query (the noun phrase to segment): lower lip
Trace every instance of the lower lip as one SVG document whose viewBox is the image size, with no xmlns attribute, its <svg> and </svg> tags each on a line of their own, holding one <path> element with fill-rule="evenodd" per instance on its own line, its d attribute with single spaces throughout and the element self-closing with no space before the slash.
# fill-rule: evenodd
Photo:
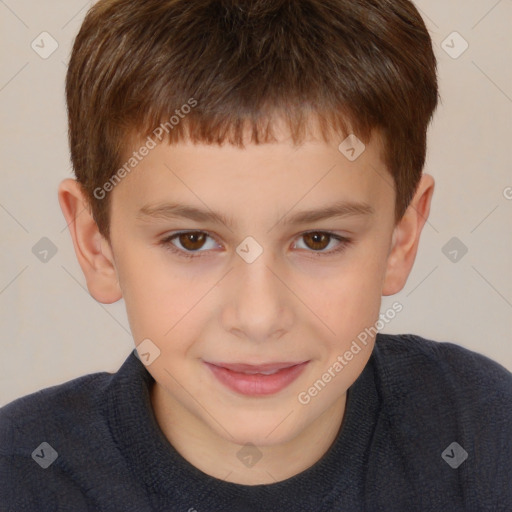
<svg viewBox="0 0 512 512">
<path fill-rule="evenodd" d="M 274 374 L 270 375 L 255 374 L 251 375 L 232 371 L 209 363 L 205 363 L 220 382 L 232 390 L 243 395 L 254 396 L 261 396 L 274 394 L 280 391 L 292 383 L 303 371 L 308 362 L 305 362 L 300 364 L 280 370 Z"/>
</svg>

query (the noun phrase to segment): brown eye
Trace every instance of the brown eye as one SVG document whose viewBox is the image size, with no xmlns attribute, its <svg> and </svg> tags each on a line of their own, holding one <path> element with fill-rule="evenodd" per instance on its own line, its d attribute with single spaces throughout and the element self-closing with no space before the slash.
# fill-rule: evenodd
<svg viewBox="0 0 512 512">
<path fill-rule="evenodd" d="M 192 232 L 194 233 L 182 233 L 177 236 L 182 246 L 187 250 L 193 251 L 196 250 L 201 249 L 204 244 L 206 239 L 206 233 Z"/>
<path fill-rule="evenodd" d="M 200 231 L 184 231 L 172 234 L 161 240 L 159 244 L 166 249 L 179 256 L 185 258 L 194 258 L 204 256 L 212 252 L 209 250 L 218 248 L 214 238 L 206 232 Z"/>
<path fill-rule="evenodd" d="M 304 249 L 310 256 L 317 257 L 326 257 L 333 256 L 343 251 L 352 244 L 352 240 L 348 238 L 329 232 L 311 231 L 302 234 L 296 243 L 294 248 Z"/>
<path fill-rule="evenodd" d="M 316 232 L 311 232 L 303 235 L 304 240 L 306 244 L 310 249 L 318 251 L 325 249 L 329 244 L 329 243 L 332 238 L 332 236 L 326 233 Z"/>
</svg>

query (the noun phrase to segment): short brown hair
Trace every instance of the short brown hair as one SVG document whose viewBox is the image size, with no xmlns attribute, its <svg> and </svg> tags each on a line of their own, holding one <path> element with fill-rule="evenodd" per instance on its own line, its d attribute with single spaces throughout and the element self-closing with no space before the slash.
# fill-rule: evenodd
<svg viewBox="0 0 512 512">
<path fill-rule="evenodd" d="M 419 13 L 409 0 L 99 0 L 89 11 L 75 40 L 69 65 L 66 82 L 71 158 L 76 177 L 83 189 L 101 233 L 109 240 L 109 195 L 99 200 L 93 191 L 108 181 L 122 164 L 121 158 L 132 133 L 144 138 L 180 107 L 194 99 L 197 106 L 166 133 L 165 139 L 170 143 L 186 139 L 211 144 L 229 143 L 243 147 L 244 133 L 248 126 L 252 142 L 259 144 L 275 141 L 272 128 L 276 116 L 284 119 L 295 144 L 302 143 L 312 114 L 319 123 L 324 140 L 329 141 L 332 133 L 354 134 L 366 144 L 375 129 L 380 130 L 384 143 L 383 160 L 394 182 L 396 194 L 396 220 L 400 219 L 414 194 L 425 163 L 427 128 L 438 102 L 437 67 L 430 36 Z"/>
</svg>

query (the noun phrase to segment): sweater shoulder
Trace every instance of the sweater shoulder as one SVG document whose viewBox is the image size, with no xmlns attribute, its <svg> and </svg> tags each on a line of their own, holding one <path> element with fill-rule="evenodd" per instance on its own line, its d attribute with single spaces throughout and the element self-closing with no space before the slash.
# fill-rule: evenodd
<svg viewBox="0 0 512 512">
<path fill-rule="evenodd" d="M 396 393 L 407 394 L 411 400 L 427 398 L 431 404 L 438 401 L 475 411 L 479 415 L 484 408 L 492 414 L 505 414 L 512 419 L 512 373 L 497 362 L 483 355 L 451 342 L 430 340 L 414 334 L 402 334 L 396 335 L 378 334 L 374 354 L 381 391 L 391 402 Z"/>
<path fill-rule="evenodd" d="M 90 423 L 98 414 L 106 395 L 106 391 L 113 374 L 105 372 L 99 372 L 82 376 L 54 386 L 48 387 L 16 399 L 0 408 L 0 455 L 12 455 L 19 438 L 26 438 L 28 433 L 32 439 L 37 439 L 38 435 L 44 437 L 45 433 L 53 431 L 63 433 L 74 425 L 84 425 L 85 420 Z"/>
<path fill-rule="evenodd" d="M 486 356 L 449 341 L 436 341 L 412 334 L 378 334 L 376 346 L 376 358 L 383 367 L 397 367 L 399 364 L 405 375 L 418 371 L 425 373 L 425 364 L 431 369 L 437 369 L 436 374 L 442 374 L 449 369 L 456 376 L 504 384 L 506 388 L 512 384 L 512 373 L 496 361 Z"/>
</svg>

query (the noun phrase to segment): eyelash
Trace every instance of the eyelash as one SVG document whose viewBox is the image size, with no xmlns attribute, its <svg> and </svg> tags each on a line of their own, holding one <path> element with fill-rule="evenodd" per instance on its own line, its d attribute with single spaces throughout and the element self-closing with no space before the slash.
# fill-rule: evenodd
<svg viewBox="0 0 512 512">
<path fill-rule="evenodd" d="M 191 259 L 195 258 L 202 257 L 202 254 L 209 251 L 189 251 L 178 249 L 171 241 L 183 234 L 202 233 L 215 240 L 215 238 L 203 231 L 191 231 L 183 231 L 174 233 L 166 237 L 159 242 L 159 245 L 183 258 Z M 307 251 L 312 253 L 313 257 L 331 256 L 342 252 L 352 243 L 351 239 L 337 235 L 327 231 L 309 231 L 301 234 L 299 238 L 308 234 L 323 234 L 328 236 L 332 239 L 336 240 L 341 243 L 334 249 L 324 252 L 311 250 Z"/>
</svg>

